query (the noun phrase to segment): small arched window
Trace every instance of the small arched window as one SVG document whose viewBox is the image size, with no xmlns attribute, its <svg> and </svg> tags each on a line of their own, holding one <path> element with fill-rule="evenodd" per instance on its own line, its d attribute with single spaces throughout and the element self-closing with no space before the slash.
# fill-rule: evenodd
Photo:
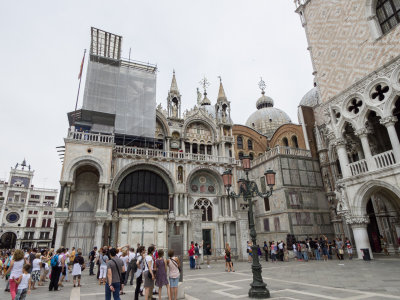
<svg viewBox="0 0 400 300">
<path fill-rule="evenodd" d="M 202 221 L 212 221 L 212 204 L 209 200 L 205 199 L 200 199 L 196 201 L 194 205 L 194 209 L 201 209 L 202 211 Z"/>
<path fill-rule="evenodd" d="M 253 150 L 253 145 L 252 140 L 248 139 L 248 150 Z"/>
<path fill-rule="evenodd" d="M 297 136 L 292 136 L 292 141 L 294 149 L 295 148 L 299 148 L 298 143 L 298 141 Z"/>
<path fill-rule="evenodd" d="M 289 146 L 288 140 L 285 136 L 282 140 L 284 146 L 287 147 Z"/>
<path fill-rule="evenodd" d="M 253 153 L 249 153 L 249 156 L 252 161 L 254 158 L 254 154 Z"/>
<path fill-rule="evenodd" d="M 239 149 L 243 149 L 243 138 L 240 136 L 238 136 L 237 139 L 237 148 Z"/>
<path fill-rule="evenodd" d="M 383 34 L 384 34 L 399 23 L 400 23 L 400 0 L 379 0 L 377 1 L 376 10 L 376 15 L 378 19 Z"/>
</svg>

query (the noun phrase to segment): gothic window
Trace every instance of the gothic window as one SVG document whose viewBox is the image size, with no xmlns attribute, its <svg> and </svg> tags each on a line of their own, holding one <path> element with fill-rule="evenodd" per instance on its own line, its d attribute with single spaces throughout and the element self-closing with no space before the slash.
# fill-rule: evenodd
<svg viewBox="0 0 400 300">
<path fill-rule="evenodd" d="M 240 136 L 238 136 L 237 139 L 237 148 L 239 149 L 243 149 L 243 138 Z"/>
<path fill-rule="evenodd" d="M 254 158 L 254 154 L 253 153 L 249 153 L 249 156 L 252 161 Z"/>
<path fill-rule="evenodd" d="M 274 219 L 274 223 L 275 231 L 281 231 L 280 225 L 280 221 L 279 217 L 275 217 Z"/>
<path fill-rule="evenodd" d="M 194 205 L 194 209 L 201 209 L 202 211 L 202 221 L 212 221 L 212 204 L 209 200 L 205 199 L 200 199 L 196 201 Z"/>
<path fill-rule="evenodd" d="M 378 84 L 374 89 L 374 90 L 371 95 L 371 98 L 375 100 L 383 101 L 384 100 L 386 95 L 385 94 L 389 91 L 389 87 L 386 85 Z"/>
<path fill-rule="evenodd" d="M 212 155 L 212 146 L 211 145 L 207 145 L 207 153 L 208 155 Z"/>
<path fill-rule="evenodd" d="M 51 227 L 51 219 L 47 219 L 47 226 L 45 227 Z"/>
<path fill-rule="evenodd" d="M 264 200 L 264 205 L 265 211 L 270 211 L 270 206 L 269 197 L 265 197 Z"/>
<path fill-rule="evenodd" d="M 206 145 L 202 144 L 200 146 L 200 154 L 205 154 L 205 146 Z"/>
<path fill-rule="evenodd" d="M 46 227 L 46 219 L 42 219 L 42 227 L 41 225 L 42 229 L 44 227 Z"/>
<path fill-rule="evenodd" d="M 289 143 L 287 138 L 285 136 L 282 140 L 284 146 L 287 147 L 289 146 Z"/>
<path fill-rule="evenodd" d="M 36 225 L 36 219 L 32 219 L 31 227 L 35 227 Z"/>
<path fill-rule="evenodd" d="M 357 114 L 359 113 L 361 106 L 362 108 L 363 103 L 362 101 L 357 99 L 358 98 L 353 98 L 350 102 L 348 107 L 348 111 L 352 113 Z"/>
<path fill-rule="evenodd" d="M 26 227 L 31 227 L 31 220 L 29 217 L 27 220 Z"/>
<path fill-rule="evenodd" d="M 378 0 L 377 3 L 376 9 L 376 13 L 381 29 L 384 34 L 399 23 L 400 23 L 400 0 Z"/>
<path fill-rule="evenodd" d="M 266 218 L 264 219 L 263 220 L 264 226 L 264 230 L 265 232 L 269 232 L 270 230 L 269 220 L 270 219 Z"/>
<path fill-rule="evenodd" d="M 295 148 L 299 148 L 297 136 L 292 136 L 292 141 L 294 149 Z"/>
<path fill-rule="evenodd" d="M 248 150 L 253 150 L 253 145 L 252 140 L 249 139 L 248 142 Z"/>
</svg>

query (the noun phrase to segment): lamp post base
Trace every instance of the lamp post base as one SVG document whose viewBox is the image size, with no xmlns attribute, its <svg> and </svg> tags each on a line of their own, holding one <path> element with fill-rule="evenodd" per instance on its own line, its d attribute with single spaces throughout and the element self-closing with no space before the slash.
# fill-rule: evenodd
<svg viewBox="0 0 400 300">
<path fill-rule="evenodd" d="M 251 283 L 250 285 L 251 287 L 248 294 L 250 298 L 263 299 L 270 298 L 270 293 L 268 289 L 266 287 L 266 283 L 258 284 Z"/>
</svg>

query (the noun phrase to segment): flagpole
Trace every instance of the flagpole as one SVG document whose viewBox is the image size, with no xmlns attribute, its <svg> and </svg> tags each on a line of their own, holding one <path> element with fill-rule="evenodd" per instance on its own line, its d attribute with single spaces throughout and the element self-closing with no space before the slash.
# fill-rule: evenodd
<svg viewBox="0 0 400 300">
<path fill-rule="evenodd" d="M 73 122 L 74 126 L 75 125 L 76 115 L 77 107 L 79 98 L 81 82 L 83 66 L 85 58 L 86 50 L 85 48 L 84 50 L 84 54 L 81 66 L 80 74 L 79 75 L 79 82 L 77 96 L 75 107 Z"/>
</svg>

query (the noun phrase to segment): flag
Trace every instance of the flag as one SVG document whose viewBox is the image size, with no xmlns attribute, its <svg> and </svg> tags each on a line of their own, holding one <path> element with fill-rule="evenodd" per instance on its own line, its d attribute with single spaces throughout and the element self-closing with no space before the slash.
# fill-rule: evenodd
<svg viewBox="0 0 400 300">
<path fill-rule="evenodd" d="M 78 77 L 79 81 L 80 80 L 82 75 L 84 63 L 86 50 L 85 48 L 83 59 L 82 57 L 81 67 L 80 65 L 80 71 Z"/>
</svg>

